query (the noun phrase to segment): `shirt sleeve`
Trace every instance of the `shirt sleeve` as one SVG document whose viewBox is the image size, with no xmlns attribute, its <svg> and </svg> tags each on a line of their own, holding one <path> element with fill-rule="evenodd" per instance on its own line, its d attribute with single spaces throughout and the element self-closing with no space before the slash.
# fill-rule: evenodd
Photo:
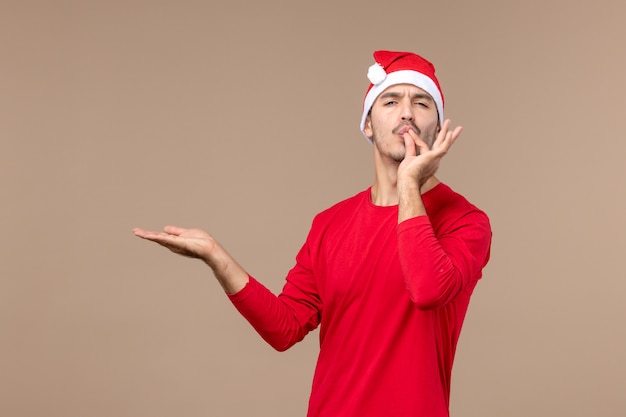
<svg viewBox="0 0 626 417">
<path fill-rule="evenodd" d="M 296 266 L 288 273 L 282 292 L 277 296 L 251 276 L 248 283 L 241 291 L 227 296 L 236 308 L 266 342 L 279 351 L 284 351 L 304 338 L 307 333 L 314 329 L 319 325 L 321 310 L 321 302 L 317 291 L 316 284 L 310 265 L 310 256 L 306 242 L 296 257 Z"/>
<path fill-rule="evenodd" d="M 398 225 L 398 242 L 399 256 L 407 289 L 412 300 L 420 309 L 429 309 L 441 307 L 452 301 L 463 290 L 472 289 L 482 274 L 482 270 L 489 258 L 491 239 L 491 230 L 487 216 L 477 209 L 468 213 L 448 225 L 437 236 L 428 216 L 420 216 L 406 220 Z"/>
</svg>

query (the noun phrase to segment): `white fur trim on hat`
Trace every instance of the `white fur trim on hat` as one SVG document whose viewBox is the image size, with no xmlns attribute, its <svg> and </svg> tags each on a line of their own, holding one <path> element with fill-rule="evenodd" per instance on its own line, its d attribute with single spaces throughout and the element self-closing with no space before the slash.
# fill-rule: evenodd
<svg viewBox="0 0 626 417">
<path fill-rule="evenodd" d="M 376 98 L 386 89 L 390 86 L 400 84 L 410 84 L 422 89 L 431 95 L 437 107 L 440 125 L 443 125 L 444 116 L 443 111 L 443 102 L 441 94 L 435 82 L 429 77 L 419 72 L 411 70 L 399 70 L 389 74 L 378 84 L 373 85 L 367 94 L 364 103 L 363 111 L 360 128 L 363 133 L 371 142 L 371 138 L 367 137 L 364 132 L 365 121 L 370 110 Z"/>
</svg>

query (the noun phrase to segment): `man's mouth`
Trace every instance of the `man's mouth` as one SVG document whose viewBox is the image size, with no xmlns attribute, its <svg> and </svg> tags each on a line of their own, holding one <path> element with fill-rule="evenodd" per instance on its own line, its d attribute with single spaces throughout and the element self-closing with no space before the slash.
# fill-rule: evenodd
<svg viewBox="0 0 626 417">
<path fill-rule="evenodd" d="M 419 135 L 419 129 L 413 124 L 402 124 L 394 129 L 394 133 L 401 136 L 408 132 L 408 131 L 412 130 L 417 134 Z"/>
<path fill-rule="evenodd" d="M 409 131 L 410 130 L 412 130 L 412 127 L 408 126 L 404 126 L 398 130 L 397 134 L 399 135 L 403 135 Z"/>
</svg>

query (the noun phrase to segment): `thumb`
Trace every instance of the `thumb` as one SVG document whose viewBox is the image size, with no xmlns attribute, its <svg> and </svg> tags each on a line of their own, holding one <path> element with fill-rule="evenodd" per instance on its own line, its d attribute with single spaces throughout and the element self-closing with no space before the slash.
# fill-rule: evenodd
<svg viewBox="0 0 626 417">
<path fill-rule="evenodd" d="M 188 230 L 180 227 L 169 225 L 167 227 L 166 225 L 163 229 L 164 232 L 169 234 L 178 236 Z"/>
</svg>

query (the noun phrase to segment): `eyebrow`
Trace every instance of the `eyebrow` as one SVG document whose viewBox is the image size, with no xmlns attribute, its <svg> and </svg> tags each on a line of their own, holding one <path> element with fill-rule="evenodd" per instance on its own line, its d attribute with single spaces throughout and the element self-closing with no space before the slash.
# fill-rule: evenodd
<svg viewBox="0 0 626 417">
<path fill-rule="evenodd" d="M 394 98 L 398 98 L 402 96 L 403 96 L 403 94 L 398 92 L 390 91 L 391 92 L 383 93 L 380 97 L 380 99 Z M 426 99 L 432 102 L 434 101 L 432 97 L 429 94 L 425 93 L 415 93 L 417 94 L 412 95 L 412 99 Z"/>
</svg>

